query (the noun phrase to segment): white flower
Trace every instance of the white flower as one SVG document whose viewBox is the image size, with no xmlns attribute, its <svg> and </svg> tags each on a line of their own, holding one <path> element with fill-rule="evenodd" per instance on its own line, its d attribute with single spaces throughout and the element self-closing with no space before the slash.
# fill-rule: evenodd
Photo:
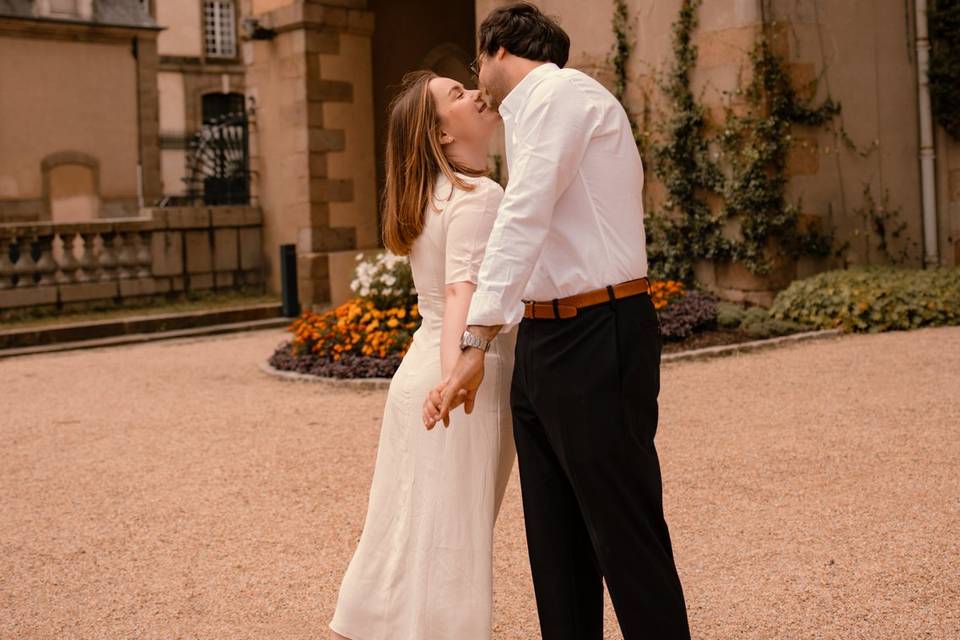
<svg viewBox="0 0 960 640">
<path fill-rule="evenodd" d="M 397 278 L 394 276 L 389 274 L 383 278 L 383 282 L 389 287 L 391 287 L 397 282 Z"/>
<path fill-rule="evenodd" d="M 359 262 L 363 260 L 364 256 L 364 254 L 362 253 L 358 253 L 356 256 L 356 261 Z"/>
</svg>

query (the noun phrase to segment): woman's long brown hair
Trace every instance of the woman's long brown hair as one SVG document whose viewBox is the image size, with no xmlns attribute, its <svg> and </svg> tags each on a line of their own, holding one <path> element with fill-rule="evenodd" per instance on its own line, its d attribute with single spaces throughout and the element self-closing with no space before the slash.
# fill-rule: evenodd
<svg viewBox="0 0 960 640">
<path fill-rule="evenodd" d="M 441 132 L 439 116 L 429 88 L 429 81 L 439 76 L 431 71 L 416 71 L 407 74 L 403 79 L 401 89 L 391 103 L 386 144 L 385 173 L 385 185 L 382 202 L 384 246 L 397 255 L 408 255 L 414 242 L 423 231 L 425 210 L 428 204 L 432 205 L 434 186 L 439 173 L 443 173 L 457 189 L 472 190 L 473 186 L 455 175 L 454 171 L 477 176 L 477 171 L 458 166 L 445 156 L 440 142 Z"/>
</svg>

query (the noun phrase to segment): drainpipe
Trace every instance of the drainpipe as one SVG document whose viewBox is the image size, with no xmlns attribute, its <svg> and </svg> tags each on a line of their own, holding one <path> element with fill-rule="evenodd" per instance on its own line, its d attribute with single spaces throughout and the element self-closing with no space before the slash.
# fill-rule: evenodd
<svg viewBox="0 0 960 640">
<path fill-rule="evenodd" d="M 922 196 L 922 215 L 924 238 L 924 264 L 928 267 L 939 266 L 939 250 L 937 232 L 936 188 L 935 175 L 935 160 L 933 126 L 928 74 L 930 45 L 928 35 L 927 8 L 927 0 L 916 0 L 916 41 L 918 72 L 918 92 L 920 139 L 920 161 Z"/>
<path fill-rule="evenodd" d="M 131 44 L 133 57 L 135 61 L 136 106 L 137 132 L 137 154 L 138 158 L 137 167 L 137 187 L 138 209 L 137 216 L 142 215 L 141 211 L 144 207 L 143 182 L 143 160 L 142 135 L 141 131 L 142 127 L 142 112 L 140 90 L 140 77 L 139 44 L 138 38 L 134 37 Z"/>
</svg>

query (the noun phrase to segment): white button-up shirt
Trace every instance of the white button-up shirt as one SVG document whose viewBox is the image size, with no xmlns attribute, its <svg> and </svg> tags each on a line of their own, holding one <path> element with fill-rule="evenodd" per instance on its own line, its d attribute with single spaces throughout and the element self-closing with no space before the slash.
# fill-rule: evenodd
<svg viewBox="0 0 960 640">
<path fill-rule="evenodd" d="M 522 321 L 524 300 L 548 301 L 647 276 L 647 264 L 642 197 L 643 168 L 625 111 L 615 97 L 593 78 L 579 71 L 547 63 L 533 69 L 505 98 L 499 108 L 504 123 L 509 180 L 488 243 L 467 320 L 469 325 L 510 327 Z"/>
</svg>

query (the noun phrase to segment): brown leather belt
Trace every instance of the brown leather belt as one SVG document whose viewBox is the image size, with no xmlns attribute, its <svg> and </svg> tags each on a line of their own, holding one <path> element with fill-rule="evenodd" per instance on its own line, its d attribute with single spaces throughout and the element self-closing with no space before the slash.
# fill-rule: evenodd
<svg viewBox="0 0 960 640">
<path fill-rule="evenodd" d="M 580 309 L 649 292 L 650 286 L 647 277 L 621 283 L 617 285 L 547 302 L 525 301 L 524 319 L 566 319 L 575 317 Z"/>
</svg>

